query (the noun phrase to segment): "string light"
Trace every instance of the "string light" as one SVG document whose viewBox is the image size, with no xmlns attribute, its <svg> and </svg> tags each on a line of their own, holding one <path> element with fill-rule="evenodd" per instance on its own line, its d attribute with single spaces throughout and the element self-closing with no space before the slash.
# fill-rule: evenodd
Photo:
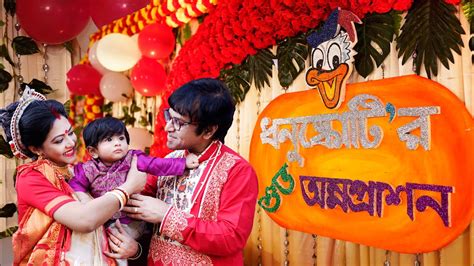
<svg viewBox="0 0 474 266">
<path fill-rule="evenodd" d="M 380 67 L 381 67 L 382 73 L 382 79 L 386 78 L 385 77 L 385 65 L 383 62 Z"/>
<path fill-rule="evenodd" d="M 416 254 L 415 257 L 414 266 L 421 266 L 421 262 L 419 260 L 419 254 Z"/>
<path fill-rule="evenodd" d="M 417 55 L 416 50 L 412 55 L 413 62 L 412 65 L 412 71 L 416 73 L 416 61 Z"/>
<path fill-rule="evenodd" d="M 391 255 L 389 250 L 386 250 L 385 253 L 385 257 L 384 266 L 389 266 L 391 265 L 390 260 Z"/>
<path fill-rule="evenodd" d="M 49 65 L 47 63 L 48 58 L 47 51 L 48 46 L 47 44 L 43 44 L 44 49 L 43 58 L 43 63 L 42 67 L 44 74 L 44 81 L 47 85 L 48 83 L 48 79 Z"/>
<path fill-rule="evenodd" d="M 313 265 L 317 265 L 317 235 L 313 234 L 312 233 L 313 243 L 313 253 L 312 257 L 313 261 Z"/>
<path fill-rule="evenodd" d="M 262 211 L 260 205 L 257 204 L 257 209 L 256 213 L 257 217 L 257 249 L 258 253 L 257 264 L 259 266 L 261 266 L 263 261 L 262 258 L 263 245 L 262 242 Z M 257 90 L 257 117 L 259 116 L 260 112 L 261 94 L 260 90 Z"/>
<path fill-rule="evenodd" d="M 289 237 L 289 230 L 285 228 L 284 248 L 284 257 L 285 255 L 284 265 L 287 266 L 289 265 L 289 244 L 290 246 Z"/>
<path fill-rule="evenodd" d="M 240 104 L 238 104 L 236 110 L 237 108 L 237 114 L 236 125 L 237 129 L 236 127 L 237 135 L 236 133 L 237 147 L 237 151 L 240 152 L 240 116 L 241 112 L 240 111 Z"/>
<path fill-rule="evenodd" d="M 18 70 L 18 72 L 16 76 L 15 75 L 15 79 L 17 87 L 21 87 L 19 86 L 23 83 L 24 79 L 21 73 L 21 65 L 22 67 L 21 59 L 21 55 L 17 53 L 16 54 L 17 60 L 16 67 Z M 18 22 L 15 24 L 16 36 L 20 36 L 19 32 L 21 28 L 21 26 Z M 5 17 L 8 18 L 8 16 Z"/>
</svg>

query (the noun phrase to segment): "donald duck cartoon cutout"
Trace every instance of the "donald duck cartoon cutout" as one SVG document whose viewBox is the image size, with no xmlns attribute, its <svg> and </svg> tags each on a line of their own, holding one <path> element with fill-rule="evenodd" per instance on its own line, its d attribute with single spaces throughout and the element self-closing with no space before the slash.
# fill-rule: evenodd
<svg viewBox="0 0 474 266">
<path fill-rule="evenodd" d="M 310 68 L 306 74 L 306 81 L 309 86 L 317 88 L 326 107 L 330 109 L 337 109 L 344 100 L 346 81 L 352 71 L 353 56 L 355 55 L 353 48 L 357 41 L 357 37 L 354 22 L 361 23 L 361 21 L 356 15 L 349 11 L 338 8 L 331 13 L 321 30 L 314 32 L 307 37 L 308 44 L 312 47 L 311 51 Z"/>
</svg>

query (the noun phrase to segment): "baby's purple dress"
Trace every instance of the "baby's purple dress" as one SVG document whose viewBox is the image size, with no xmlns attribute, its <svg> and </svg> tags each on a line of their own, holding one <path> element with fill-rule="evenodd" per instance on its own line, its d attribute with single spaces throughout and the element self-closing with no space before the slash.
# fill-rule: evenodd
<svg viewBox="0 0 474 266">
<path fill-rule="evenodd" d="M 99 197 L 119 186 L 125 182 L 127 174 L 131 167 L 131 163 L 133 155 L 137 155 L 137 166 L 138 170 L 156 176 L 178 176 L 183 175 L 185 168 L 185 158 L 159 158 L 149 156 L 138 150 L 129 150 L 126 156 L 122 159 L 108 166 L 103 163 L 98 159 L 92 159 L 84 163 L 78 163 L 74 168 L 74 177 L 68 182 L 74 191 L 89 193 L 94 198 Z M 117 212 L 110 220 L 120 219 L 121 223 L 126 224 L 130 223 L 131 219 L 121 212 Z"/>
</svg>

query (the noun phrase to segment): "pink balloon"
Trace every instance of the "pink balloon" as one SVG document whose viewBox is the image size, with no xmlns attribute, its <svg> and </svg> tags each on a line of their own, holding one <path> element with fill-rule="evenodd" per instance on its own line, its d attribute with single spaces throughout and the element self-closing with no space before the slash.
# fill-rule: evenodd
<svg viewBox="0 0 474 266">
<path fill-rule="evenodd" d="M 150 0 L 90 0 L 91 17 L 97 27 L 99 28 L 112 22 L 117 19 L 121 18 L 138 10 L 144 7 L 148 4 L 150 4 Z"/>
<path fill-rule="evenodd" d="M 121 73 L 113 72 L 109 72 L 104 74 L 100 82 L 100 90 L 104 98 L 110 101 L 115 102 L 119 102 L 128 100 L 133 94 L 133 89 L 130 81 L 127 76 L 126 76 Z"/>
<path fill-rule="evenodd" d="M 144 96 L 155 96 L 159 94 L 165 89 L 166 81 L 166 73 L 164 67 L 159 63 L 155 60 L 144 57 L 142 57 L 138 62 L 132 69 L 130 76 L 130 78 L 132 85 L 138 92 Z"/>
<path fill-rule="evenodd" d="M 80 64 L 72 67 L 67 73 L 67 79 L 66 84 L 72 94 L 79 95 L 84 95 L 91 94 L 101 96 L 99 86 L 100 86 L 101 74 L 95 69 L 91 66 L 87 64 Z"/>
<path fill-rule="evenodd" d="M 16 7 L 16 11 L 19 22 L 22 28 L 30 37 L 39 42 L 49 44 L 60 44 L 68 41 L 74 38 L 84 29 L 88 22 L 90 15 L 89 8 L 87 0 L 17 0 Z"/>
<path fill-rule="evenodd" d="M 150 58 L 157 59 L 163 59 L 168 58 L 173 51 L 175 47 L 175 38 L 171 28 L 163 24 L 155 23 L 147 26 L 139 33 L 138 40 L 139 47 L 143 55 Z"/>
</svg>

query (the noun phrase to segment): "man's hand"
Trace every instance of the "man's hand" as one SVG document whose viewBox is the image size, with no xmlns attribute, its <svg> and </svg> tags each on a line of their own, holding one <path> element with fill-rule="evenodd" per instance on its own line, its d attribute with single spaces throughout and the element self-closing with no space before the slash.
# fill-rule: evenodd
<svg viewBox="0 0 474 266">
<path fill-rule="evenodd" d="M 132 218 L 137 219 L 156 224 L 161 222 L 163 220 L 164 216 L 171 205 L 167 204 L 161 200 L 151 197 L 138 194 L 132 194 L 127 204 L 122 211 L 126 212 L 128 216 Z"/>
<path fill-rule="evenodd" d="M 126 259 L 132 257 L 137 253 L 138 249 L 138 243 L 132 238 L 127 233 L 122 226 L 118 218 L 115 223 L 115 228 L 107 228 L 108 234 L 108 241 L 112 252 L 105 252 L 103 253 L 112 258 L 119 259 Z"/>
</svg>

